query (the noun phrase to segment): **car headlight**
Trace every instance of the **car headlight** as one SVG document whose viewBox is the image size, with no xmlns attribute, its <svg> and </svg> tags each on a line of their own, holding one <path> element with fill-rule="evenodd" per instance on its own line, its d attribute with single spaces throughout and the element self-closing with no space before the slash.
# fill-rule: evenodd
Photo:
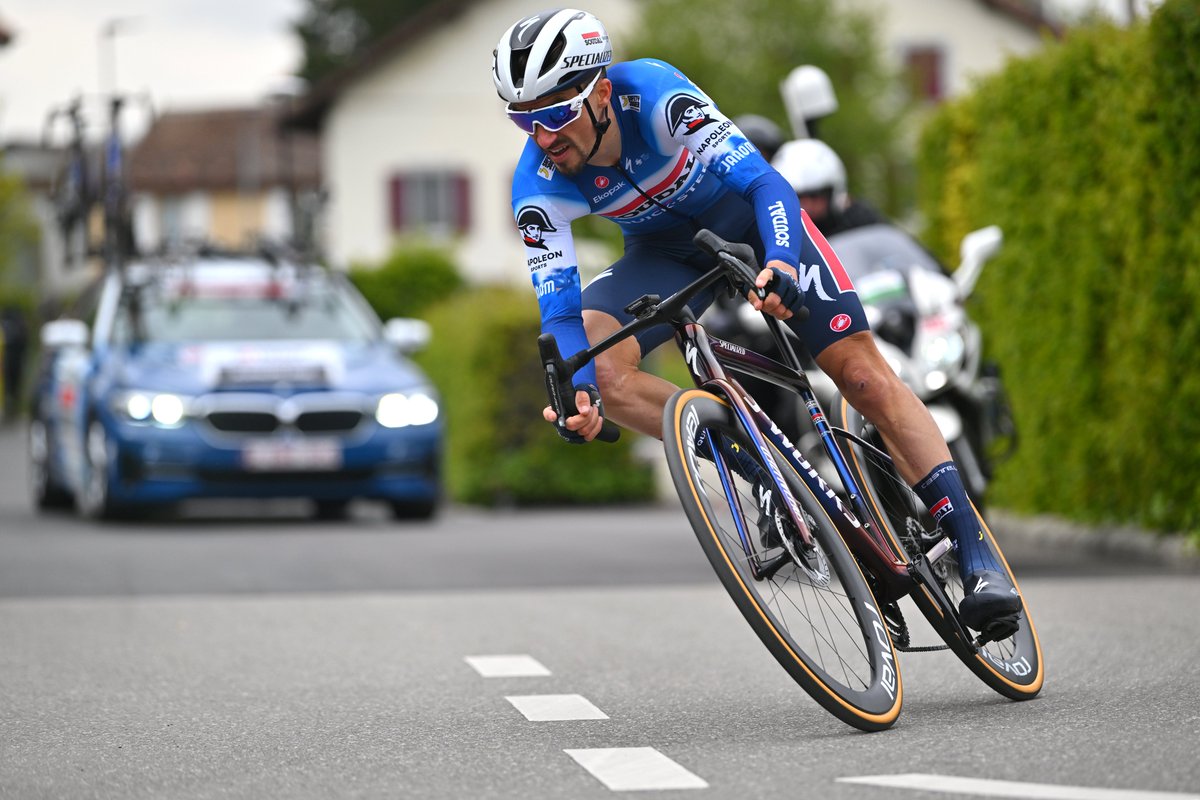
<svg viewBox="0 0 1200 800">
<path fill-rule="evenodd" d="M 389 428 L 397 428 L 430 424 L 437 419 L 439 412 L 437 401 L 427 393 L 418 390 L 407 393 L 391 393 L 381 396 L 377 406 L 375 416 L 380 425 Z"/>
<path fill-rule="evenodd" d="M 137 390 L 133 390 L 113 395 L 113 410 L 119 414 L 134 422 L 153 424 L 162 427 L 176 427 L 182 423 L 186 414 L 186 398 L 174 394 Z"/>
</svg>

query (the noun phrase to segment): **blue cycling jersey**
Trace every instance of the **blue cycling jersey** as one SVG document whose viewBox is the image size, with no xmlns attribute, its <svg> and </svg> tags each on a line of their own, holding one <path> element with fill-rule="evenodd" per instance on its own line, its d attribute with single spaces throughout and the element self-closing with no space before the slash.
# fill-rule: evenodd
<svg viewBox="0 0 1200 800">
<path fill-rule="evenodd" d="M 565 356 L 589 346 L 582 323 L 580 282 L 570 223 L 588 214 L 597 214 L 615 222 L 628 237 L 668 230 L 688 218 L 697 218 L 733 191 L 752 203 L 767 260 L 777 259 L 797 267 L 802 214 L 795 193 L 713 101 L 673 66 L 658 60 L 644 59 L 612 65 L 607 74 L 613 86 L 610 105 L 613 122 L 621 136 L 621 154 L 617 165 L 605 167 L 586 165 L 578 175 L 569 177 L 559 172 L 531 137 L 526 144 L 512 181 L 512 206 L 539 301 L 543 331 L 554 334 Z M 576 382 L 595 382 L 594 365 L 588 364 L 576 374 Z"/>
</svg>

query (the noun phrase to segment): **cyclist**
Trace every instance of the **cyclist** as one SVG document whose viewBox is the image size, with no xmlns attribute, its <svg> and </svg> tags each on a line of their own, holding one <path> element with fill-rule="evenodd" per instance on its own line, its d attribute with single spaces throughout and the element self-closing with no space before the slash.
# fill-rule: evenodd
<svg viewBox="0 0 1200 800">
<path fill-rule="evenodd" d="M 712 259 L 691 242 L 695 230 L 707 228 L 726 240 L 751 243 L 762 265 L 755 285 L 772 290 L 764 301 L 748 292 L 748 302 L 790 325 L 851 404 L 878 427 L 902 474 L 959 545 L 966 592 L 961 609 L 965 623 L 979 631 L 988 620 L 1016 613 L 1021 599 L 993 560 L 950 454 L 928 410 L 891 370 L 875 346 L 854 288 L 822 235 L 800 209 L 795 193 L 713 101 L 672 65 L 650 58 L 614 64 L 612 44 L 603 24 L 593 14 L 573 9 L 554 9 L 527 16 L 504 31 L 493 53 L 492 79 L 512 121 L 528 135 L 512 184 L 512 208 L 540 305 L 543 332 L 553 333 L 566 354 L 606 337 L 631 320 L 624 307 L 643 294 L 670 295 L 713 265 Z M 663 407 L 677 386 L 639 369 L 640 359 L 672 335 L 664 324 L 620 343 L 573 375 L 578 413 L 554 428 L 569 442 L 591 441 L 599 432 L 605 416 L 643 434 L 660 438 Z M 616 222 L 624 234 L 624 255 L 581 290 L 570 222 L 593 213 Z M 698 316 L 712 300 L 715 288 L 692 302 Z M 804 320 L 793 316 L 802 301 L 810 311 Z M 777 520 L 765 498 L 762 516 Z M 555 413 L 547 406 L 543 418 L 556 423 Z"/>
</svg>

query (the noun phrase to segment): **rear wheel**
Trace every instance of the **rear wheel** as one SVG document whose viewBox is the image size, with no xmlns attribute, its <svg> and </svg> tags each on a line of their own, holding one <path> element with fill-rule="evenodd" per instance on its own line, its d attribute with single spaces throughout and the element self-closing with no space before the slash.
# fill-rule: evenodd
<svg viewBox="0 0 1200 800">
<path fill-rule="evenodd" d="M 1041 690 L 1044 677 L 1040 642 L 1028 610 L 1028 599 L 1022 594 L 1024 609 L 1018 616 L 1016 631 L 987 643 L 963 638 L 947 617 L 956 613 L 963 596 L 963 588 L 955 551 L 951 550 L 933 565 L 934 575 L 952 607 L 945 608 L 923 589 L 913 591 L 913 600 L 933 627 L 972 672 L 998 693 L 1015 700 L 1031 699 Z M 887 532 L 897 550 L 911 559 L 918 553 L 926 553 L 942 538 L 942 534 L 921 502 L 898 474 L 877 431 L 839 395 L 832 404 L 830 419 L 832 425 L 854 434 L 872 446 L 866 447 L 850 439 L 841 441 L 841 448 L 872 512 Z M 996 540 L 984 521 L 981 526 L 991 549 L 1003 565 L 1013 586 L 1018 584 Z"/>
<path fill-rule="evenodd" d="M 807 486 L 780 456 L 775 460 L 789 488 L 800 504 L 816 545 L 811 551 L 792 541 L 789 547 L 763 545 L 758 528 L 759 508 L 752 495 L 751 484 L 737 473 L 714 463 L 709 443 L 716 442 L 722 455 L 735 447 L 751 454 L 751 442 L 728 405 L 706 391 L 687 389 L 674 394 L 664 411 L 664 442 L 669 468 L 687 516 L 714 570 L 751 627 L 783 667 L 820 705 L 843 721 L 867 732 L 891 727 L 901 712 L 902 690 L 893 647 L 874 597 L 833 523 Z M 772 574 L 762 569 L 773 562 L 782 565 Z"/>
</svg>

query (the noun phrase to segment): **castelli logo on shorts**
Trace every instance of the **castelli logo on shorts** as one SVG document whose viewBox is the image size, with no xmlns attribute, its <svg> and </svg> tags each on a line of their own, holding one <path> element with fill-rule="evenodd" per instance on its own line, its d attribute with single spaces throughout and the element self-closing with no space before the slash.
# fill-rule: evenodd
<svg viewBox="0 0 1200 800">
<path fill-rule="evenodd" d="M 846 314 L 839 314 L 830 321 L 830 328 L 835 332 L 841 332 L 849 328 L 852 321 L 850 316 Z"/>
<path fill-rule="evenodd" d="M 604 176 L 597 176 L 594 181 L 595 186 L 600 189 L 604 189 L 608 186 L 610 182 L 608 178 Z"/>
</svg>

